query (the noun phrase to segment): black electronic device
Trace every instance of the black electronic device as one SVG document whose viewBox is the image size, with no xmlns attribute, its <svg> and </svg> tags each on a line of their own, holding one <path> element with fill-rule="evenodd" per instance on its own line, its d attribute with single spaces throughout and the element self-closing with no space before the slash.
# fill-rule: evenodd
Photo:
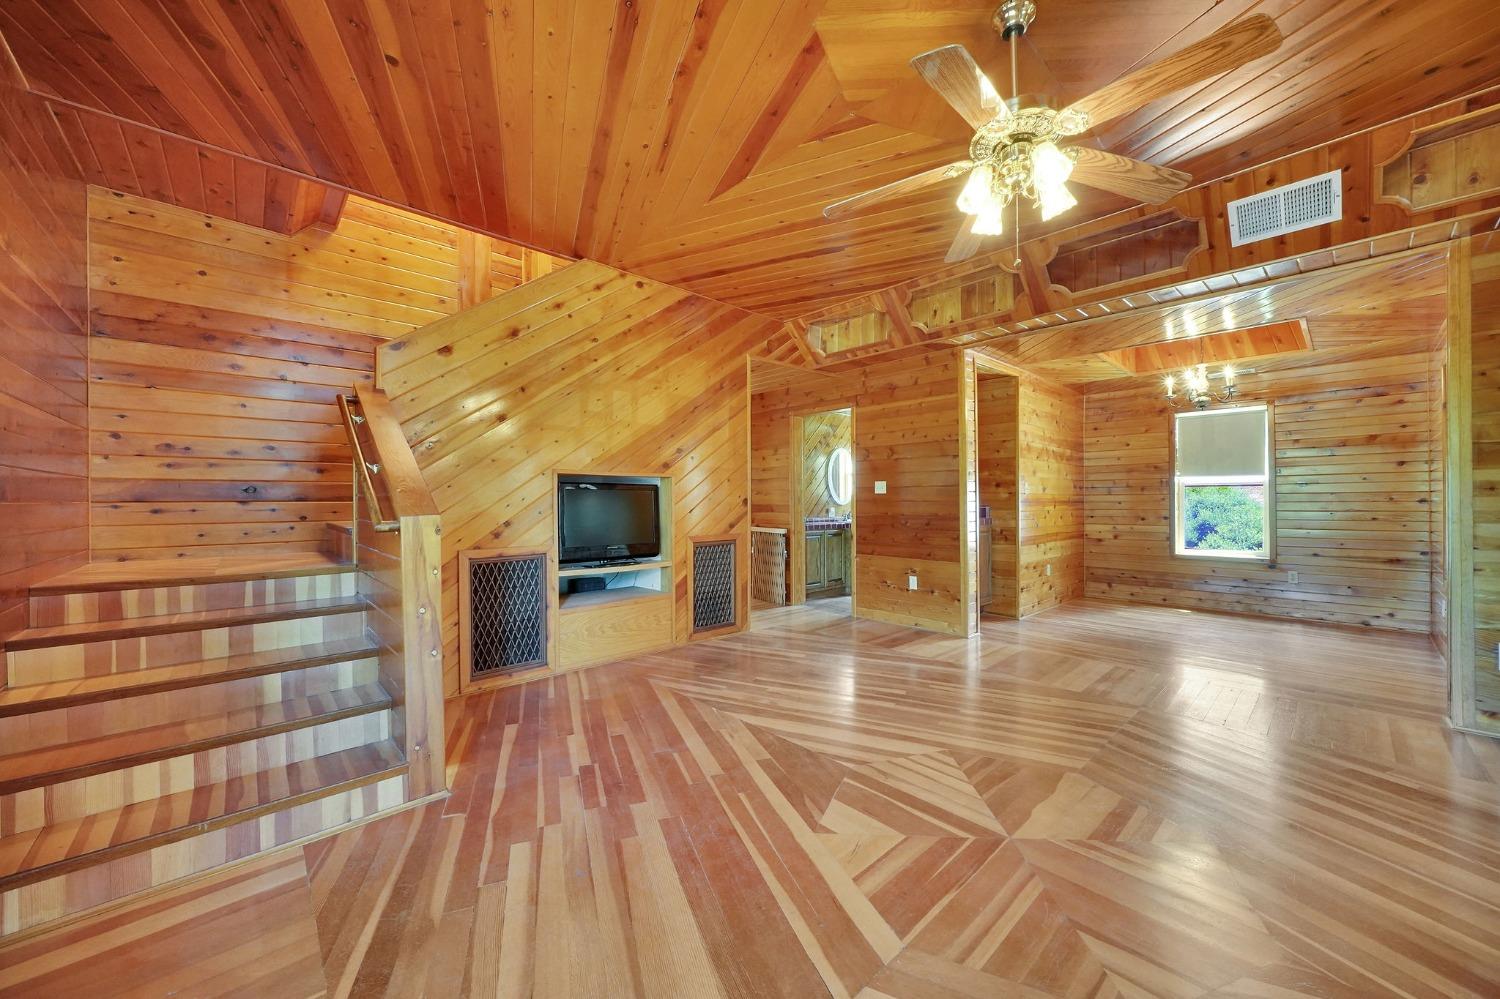
<svg viewBox="0 0 1500 999">
<path fill-rule="evenodd" d="M 622 562 L 659 557 L 661 550 L 661 535 L 658 485 L 653 483 L 626 482 L 601 479 L 571 479 L 558 482 L 559 563 L 566 565 L 590 562 Z"/>
</svg>

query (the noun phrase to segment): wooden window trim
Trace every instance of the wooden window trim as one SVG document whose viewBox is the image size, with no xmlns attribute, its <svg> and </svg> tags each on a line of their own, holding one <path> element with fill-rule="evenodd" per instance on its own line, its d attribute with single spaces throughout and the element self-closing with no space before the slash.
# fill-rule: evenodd
<svg viewBox="0 0 1500 999">
<path fill-rule="evenodd" d="M 1231 406 L 1220 407 L 1226 409 L 1264 405 L 1267 422 L 1267 470 L 1265 486 L 1266 532 L 1265 554 L 1253 556 L 1232 556 L 1184 553 L 1178 548 L 1180 499 L 1181 488 L 1176 470 L 1176 421 L 1181 412 L 1173 410 L 1168 413 L 1168 438 L 1169 446 L 1167 479 L 1169 518 L 1167 544 L 1169 557 L 1187 562 L 1270 568 L 1277 567 L 1276 446 L 1275 432 L 1276 428 L 1275 405 L 1274 401 L 1246 400 Z"/>
</svg>

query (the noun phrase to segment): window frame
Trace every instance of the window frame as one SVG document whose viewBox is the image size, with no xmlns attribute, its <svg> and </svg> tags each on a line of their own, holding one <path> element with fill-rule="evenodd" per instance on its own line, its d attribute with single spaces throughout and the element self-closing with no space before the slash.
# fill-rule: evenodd
<svg viewBox="0 0 1500 999">
<path fill-rule="evenodd" d="M 1259 563 L 1272 568 L 1276 562 L 1276 525 L 1275 408 L 1271 401 L 1214 407 L 1208 410 L 1174 411 L 1169 414 L 1169 465 L 1170 519 L 1169 542 L 1172 557 L 1198 561 L 1221 561 L 1234 564 Z M 1191 417 L 1202 413 L 1263 409 L 1266 416 L 1265 476 L 1179 476 L 1176 470 L 1178 445 L 1177 429 L 1179 417 Z M 1190 486 L 1263 485 L 1265 499 L 1262 516 L 1264 547 L 1261 552 L 1235 552 L 1220 550 L 1193 550 L 1184 547 L 1185 489 Z"/>
</svg>

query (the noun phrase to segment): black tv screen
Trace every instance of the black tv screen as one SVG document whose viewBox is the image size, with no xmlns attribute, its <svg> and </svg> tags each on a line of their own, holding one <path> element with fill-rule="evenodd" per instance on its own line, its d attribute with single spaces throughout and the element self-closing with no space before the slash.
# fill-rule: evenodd
<svg viewBox="0 0 1500 999">
<path fill-rule="evenodd" d="M 559 561 L 564 563 L 593 561 L 626 557 L 654 557 L 660 554 L 660 529 L 658 513 L 658 485 L 601 481 L 568 481 L 559 483 Z"/>
</svg>

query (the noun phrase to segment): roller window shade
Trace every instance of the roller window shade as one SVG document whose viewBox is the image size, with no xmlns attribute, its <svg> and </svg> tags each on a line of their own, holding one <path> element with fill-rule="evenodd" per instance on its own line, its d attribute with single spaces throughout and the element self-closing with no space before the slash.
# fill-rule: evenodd
<svg viewBox="0 0 1500 999">
<path fill-rule="evenodd" d="M 1267 448 L 1268 414 L 1264 406 L 1180 414 L 1176 418 L 1176 471 L 1179 476 L 1221 478 L 1267 475 Z"/>
</svg>

